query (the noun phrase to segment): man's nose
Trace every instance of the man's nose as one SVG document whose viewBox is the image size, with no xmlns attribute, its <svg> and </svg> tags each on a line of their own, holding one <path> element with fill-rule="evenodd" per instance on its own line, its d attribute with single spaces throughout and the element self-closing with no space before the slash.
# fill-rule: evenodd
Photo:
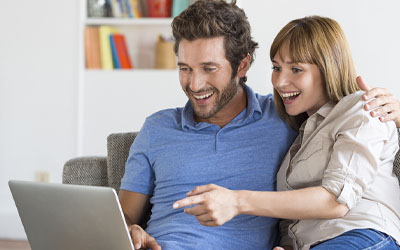
<svg viewBox="0 0 400 250">
<path fill-rule="evenodd" d="M 201 91 L 204 87 L 206 82 L 206 80 L 203 75 L 197 72 L 193 71 L 190 80 L 190 88 L 193 92 L 197 92 Z"/>
</svg>

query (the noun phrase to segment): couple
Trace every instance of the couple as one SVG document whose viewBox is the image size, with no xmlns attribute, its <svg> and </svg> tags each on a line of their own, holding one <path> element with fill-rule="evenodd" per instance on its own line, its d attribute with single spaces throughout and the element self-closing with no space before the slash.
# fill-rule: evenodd
<svg viewBox="0 0 400 250">
<path fill-rule="evenodd" d="M 131 149 L 119 195 L 122 208 L 129 227 L 135 248 L 172 249 L 271 249 L 278 244 L 286 249 L 329 249 L 333 247 L 340 249 L 360 249 L 378 245 L 384 249 L 399 249 L 394 240 L 399 240 L 399 182 L 392 172 L 394 155 L 397 151 L 397 135 L 394 122 L 382 122 L 363 111 L 364 103 L 363 98 L 379 97 L 368 104 L 371 108 L 383 103 L 373 114 L 383 121 L 400 118 L 389 115 L 398 112 L 392 105 L 397 103 L 381 89 L 370 90 L 367 97 L 359 91 L 350 54 L 342 30 L 336 22 L 328 18 L 312 17 L 292 21 L 281 30 L 273 42 L 270 55 L 273 67 L 272 80 L 274 87 L 274 97 L 255 94 L 246 84 L 246 74 L 252 62 L 257 44 L 251 38 L 249 24 L 245 15 L 234 3 L 228 4 L 223 1 L 198 0 L 174 20 L 172 26 L 175 39 L 175 51 L 178 57 L 180 83 L 189 100 L 185 107 L 160 111 L 147 118 Z M 152 214 L 145 231 L 138 225 L 151 205 Z M 358 85 L 364 85 L 359 77 Z M 281 235 L 279 244 L 279 226 Z"/>
</svg>

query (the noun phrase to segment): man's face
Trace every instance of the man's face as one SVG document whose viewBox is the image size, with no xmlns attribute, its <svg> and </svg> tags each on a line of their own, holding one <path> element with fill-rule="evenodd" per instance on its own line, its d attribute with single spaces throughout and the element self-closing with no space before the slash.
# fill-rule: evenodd
<svg viewBox="0 0 400 250">
<path fill-rule="evenodd" d="M 197 121 L 206 121 L 216 115 L 222 109 L 229 109 L 229 103 L 236 94 L 238 87 L 238 77 L 231 79 L 232 73 L 231 65 L 225 56 L 224 43 L 223 37 L 216 37 L 218 38 L 198 39 L 193 41 L 181 40 L 179 45 L 178 54 L 179 77 L 182 88 L 192 104 Z"/>
</svg>

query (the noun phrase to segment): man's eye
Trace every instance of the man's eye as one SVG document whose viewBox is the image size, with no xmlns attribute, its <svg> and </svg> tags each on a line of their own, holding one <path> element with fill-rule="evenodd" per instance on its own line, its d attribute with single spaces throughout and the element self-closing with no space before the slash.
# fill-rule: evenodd
<svg viewBox="0 0 400 250">
<path fill-rule="evenodd" d="M 275 71 L 280 71 L 280 67 L 276 66 L 272 66 L 272 70 Z"/>
<path fill-rule="evenodd" d="M 204 68 L 204 71 L 209 72 L 211 72 L 215 70 L 217 68 L 213 67 L 208 67 Z"/>
<path fill-rule="evenodd" d="M 292 68 L 292 72 L 294 73 L 298 73 L 302 72 L 302 69 L 296 68 Z"/>
<path fill-rule="evenodd" d="M 180 67 L 179 70 L 182 71 L 187 71 L 190 70 L 186 67 Z"/>
</svg>

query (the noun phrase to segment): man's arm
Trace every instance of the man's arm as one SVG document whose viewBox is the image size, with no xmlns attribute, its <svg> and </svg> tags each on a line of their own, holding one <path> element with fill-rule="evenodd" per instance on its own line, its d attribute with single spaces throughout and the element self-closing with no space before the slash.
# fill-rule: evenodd
<svg viewBox="0 0 400 250">
<path fill-rule="evenodd" d="M 359 76 L 357 78 L 357 82 L 360 88 L 366 92 L 362 99 L 365 101 L 369 101 L 364 107 L 365 111 L 370 111 L 370 115 L 373 117 L 378 117 L 383 122 L 389 121 L 393 120 L 396 124 L 396 128 L 400 128 L 400 101 L 394 96 L 385 88 L 373 88 L 366 84 L 364 80 Z"/>
<path fill-rule="evenodd" d="M 120 190 L 119 194 L 119 198 L 122 210 L 124 214 L 125 218 L 132 240 L 135 249 L 145 248 L 155 250 L 161 250 L 161 248 L 158 244 L 155 239 L 146 232 L 138 225 L 142 220 L 149 208 L 149 201 L 150 197 L 147 195 L 139 193 L 124 190 Z"/>
</svg>

